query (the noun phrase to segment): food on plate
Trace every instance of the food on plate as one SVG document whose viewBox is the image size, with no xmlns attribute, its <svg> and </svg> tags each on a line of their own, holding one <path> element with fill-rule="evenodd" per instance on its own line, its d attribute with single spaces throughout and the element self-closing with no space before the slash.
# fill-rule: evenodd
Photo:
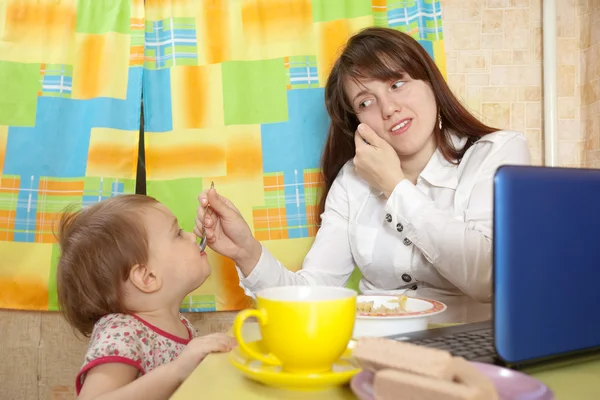
<svg viewBox="0 0 600 400">
<path fill-rule="evenodd" d="M 453 372 L 451 368 L 452 357 L 450 353 L 439 349 L 420 346 L 414 344 L 377 337 L 365 337 L 359 339 L 353 352 L 353 356 L 360 364 L 362 368 L 374 372 L 384 369 L 394 369 L 403 370 L 410 373 L 422 375 L 445 380 L 451 379 Z"/>
<path fill-rule="evenodd" d="M 481 373 L 471 364 L 462 357 L 454 357 L 446 351 L 383 338 L 362 338 L 357 341 L 353 355 L 362 368 L 374 372 L 373 390 L 375 400 L 394 400 L 398 399 L 398 393 L 402 393 L 403 398 L 430 400 L 497 400 L 498 395 L 491 380 Z"/>
<path fill-rule="evenodd" d="M 406 305 L 408 297 L 404 294 L 399 296 L 394 300 L 388 302 L 389 306 L 382 304 L 384 305 L 375 306 L 375 301 L 361 301 L 357 302 L 357 312 L 362 315 L 371 315 L 375 316 L 379 315 L 396 314 L 407 313 Z"/>
</svg>

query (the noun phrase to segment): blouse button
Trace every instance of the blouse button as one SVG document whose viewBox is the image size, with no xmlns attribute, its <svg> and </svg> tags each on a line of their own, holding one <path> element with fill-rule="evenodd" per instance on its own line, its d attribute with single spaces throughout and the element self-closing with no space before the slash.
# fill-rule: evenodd
<svg viewBox="0 0 600 400">
<path fill-rule="evenodd" d="M 403 230 L 403 225 L 400 223 L 399 222 L 396 226 L 396 228 L 398 232 L 402 232 Z"/>
<path fill-rule="evenodd" d="M 408 283 L 409 282 L 413 279 L 412 278 L 408 273 L 407 275 L 406 273 L 402 275 L 402 279 L 403 281 Z"/>
<path fill-rule="evenodd" d="M 392 221 L 392 217 L 391 214 L 387 213 L 389 214 L 386 214 L 385 218 L 388 223 Z"/>
<path fill-rule="evenodd" d="M 412 285 L 410 289 L 413 290 L 417 290 L 418 287 L 417 284 L 413 284 L 415 285 Z"/>
<path fill-rule="evenodd" d="M 412 244 L 412 243 L 408 238 L 404 238 L 403 242 L 404 244 L 404 245 L 408 246 Z"/>
</svg>

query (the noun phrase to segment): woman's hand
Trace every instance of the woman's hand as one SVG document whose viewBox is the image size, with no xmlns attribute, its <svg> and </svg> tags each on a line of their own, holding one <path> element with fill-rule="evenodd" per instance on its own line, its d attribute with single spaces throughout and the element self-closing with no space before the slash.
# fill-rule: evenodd
<svg viewBox="0 0 600 400">
<path fill-rule="evenodd" d="M 217 193 L 215 189 L 202 192 L 199 196 L 199 206 L 197 210 L 197 217 L 195 223 L 194 233 L 201 238 L 206 234 L 207 244 L 210 248 L 222 255 L 231 258 L 246 276 L 253 270 L 260 257 L 262 250 L 260 243 L 254 237 L 248 225 L 238 210 L 231 201 Z M 205 208 L 209 204 L 213 214 Z"/>
<path fill-rule="evenodd" d="M 400 160 L 396 152 L 386 141 L 382 139 L 369 127 L 365 124 L 360 124 L 355 135 L 355 142 L 356 152 L 353 160 L 355 168 L 359 176 L 369 183 L 373 187 L 380 190 L 389 198 L 392 192 L 399 182 L 405 178 L 401 165 Z"/>
</svg>

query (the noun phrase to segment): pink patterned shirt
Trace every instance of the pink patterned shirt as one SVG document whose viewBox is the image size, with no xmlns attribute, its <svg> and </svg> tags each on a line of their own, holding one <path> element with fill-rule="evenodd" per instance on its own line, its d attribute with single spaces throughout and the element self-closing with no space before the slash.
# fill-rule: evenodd
<svg viewBox="0 0 600 400">
<path fill-rule="evenodd" d="M 94 326 L 84 363 L 76 379 L 76 391 L 79 396 L 87 371 L 98 365 L 108 363 L 122 363 L 136 367 L 140 371 L 138 376 L 149 372 L 159 366 L 173 361 L 184 349 L 189 341 L 196 336 L 196 332 L 191 323 L 184 316 L 180 315 L 181 322 L 185 325 L 189 333 L 189 337 L 184 339 L 170 334 L 147 322 L 135 315 L 121 314 L 110 314 L 101 318 Z"/>
</svg>

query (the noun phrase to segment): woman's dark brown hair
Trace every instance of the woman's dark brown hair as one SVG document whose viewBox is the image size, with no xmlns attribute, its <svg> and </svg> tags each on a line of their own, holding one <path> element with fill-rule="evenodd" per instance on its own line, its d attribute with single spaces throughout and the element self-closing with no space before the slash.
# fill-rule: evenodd
<svg viewBox="0 0 600 400">
<path fill-rule="evenodd" d="M 498 130 L 481 122 L 466 110 L 452 93 L 441 73 L 425 49 L 415 40 L 408 35 L 390 28 L 367 28 L 350 38 L 342 53 L 333 66 L 325 86 L 325 97 L 326 107 L 331 120 L 328 136 L 322 157 L 321 164 L 324 186 L 317 215 L 319 219 L 325 208 L 326 197 L 334 181 L 344 164 L 355 156 L 354 134 L 359 122 L 344 90 L 344 84 L 347 80 L 372 79 L 390 81 L 399 79 L 403 73 L 407 73 L 412 79 L 426 81 L 432 88 L 443 127 L 440 131 L 437 123 L 434 133 L 437 145 L 448 162 L 459 163 L 467 149 L 482 136 Z M 467 144 L 461 149 L 454 149 L 450 136 L 450 131 L 460 137 L 468 137 Z"/>
<path fill-rule="evenodd" d="M 107 199 L 101 202 L 75 212 L 64 212 L 61 218 L 58 235 L 60 250 L 60 256 L 57 268 L 57 288 L 58 300 L 62 314 L 70 325 L 86 337 L 90 335 L 96 322 L 105 315 L 113 313 L 127 313 L 123 301 L 123 285 L 134 265 L 148 263 L 148 238 L 142 215 L 145 209 L 158 203 L 154 198 L 140 195 L 122 195 Z"/>
</svg>

